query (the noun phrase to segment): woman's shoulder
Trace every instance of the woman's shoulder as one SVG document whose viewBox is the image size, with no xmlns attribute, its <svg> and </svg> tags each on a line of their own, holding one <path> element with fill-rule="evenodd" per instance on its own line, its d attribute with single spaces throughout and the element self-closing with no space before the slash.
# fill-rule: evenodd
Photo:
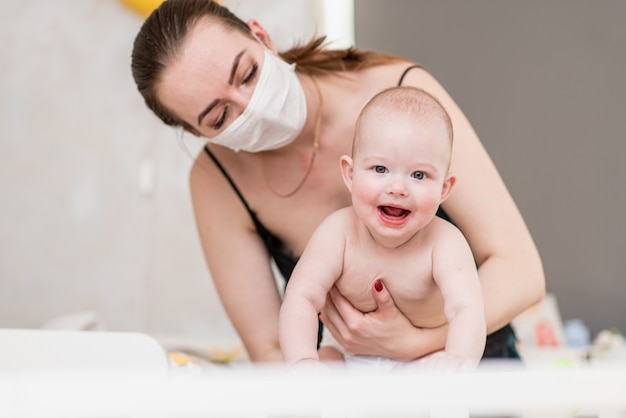
<svg viewBox="0 0 626 418">
<path fill-rule="evenodd" d="M 419 64 L 408 60 L 400 59 L 398 60 L 365 68 L 359 71 L 359 76 L 365 79 L 368 83 L 372 84 L 397 85 L 398 81 L 405 70 L 413 66 L 419 66 Z"/>
<path fill-rule="evenodd" d="M 392 87 L 397 86 L 404 71 L 408 68 L 416 64 L 408 60 L 396 61 L 370 66 L 346 73 L 339 73 L 334 77 L 330 77 L 328 80 L 333 82 L 338 96 L 331 100 L 335 102 L 337 107 L 343 109 L 341 114 L 347 117 L 350 124 L 353 124 L 358 114 L 366 102 L 372 98 L 375 94 L 385 89 Z M 354 112 L 346 112 L 346 109 L 352 109 Z"/>
<path fill-rule="evenodd" d="M 219 170 L 222 164 L 228 165 L 229 159 L 226 154 L 218 153 L 211 154 L 203 147 L 196 156 L 190 169 L 188 178 L 191 195 L 193 200 L 204 199 L 215 199 L 218 194 L 229 193 L 227 178 L 228 173 L 223 173 Z"/>
<path fill-rule="evenodd" d="M 229 175 L 227 171 L 221 172 L 219 164 L 225 164 L 224 168 L 231 167 L 227 154 L 215 153 L 216 161 L 212 160 L 204 148 L 198 153 L 189 173 L 189 186 L 192 205 L 199 228 L 219 218 L 222 229 L 229 227 L 234 234 L 237 226 L 243 226 L 245 230 L 254 231 L 251 218 L 244 205 L 234 190 L 234 184 L 229 182 Z"/>
<path fill-rule="evenodd" d="M 203 147 L 197 154 L 192 164 L 189 174 L 189 182 L 191 191 L 199 187 L 201 188 L 207 184 L 214 176 L 212 175 L 216 168 L 215 164 L 211 160 L 207 152 Z"/>
</svg>

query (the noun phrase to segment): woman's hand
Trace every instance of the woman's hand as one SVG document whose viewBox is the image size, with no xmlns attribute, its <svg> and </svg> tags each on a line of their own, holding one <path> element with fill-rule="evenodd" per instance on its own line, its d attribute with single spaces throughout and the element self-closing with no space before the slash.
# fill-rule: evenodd
<svg viewBox="0 0 626 418">
<path fill-rule="evenodd" d="M 410 322 L 397 308 L 391 296 L 381 281 L 376 281 L 372 289 L 372 294 L 377 304 L 377 309 L 364 314 L 353 307 L 347 299 L 343 297 L 335 287 L 331 289 L 325 305 L 321 313 L 320 318 L 324 325 L 331 333 L 337 342 L 350 354 L 373 355 L 382 356 L 400 360 L 412 360 L 434 351 L 443 349 L 445 342 L 447 327 L 445 326 L 434 329 L 422 329 L 414 327 Z"/>
</svg>

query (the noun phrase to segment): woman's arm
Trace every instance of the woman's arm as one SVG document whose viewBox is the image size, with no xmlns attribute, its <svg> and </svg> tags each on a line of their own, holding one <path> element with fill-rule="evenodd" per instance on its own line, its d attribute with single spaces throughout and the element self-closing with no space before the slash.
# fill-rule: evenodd
<svg viewBox="0 0 626 418">
<path fill-rule="evenodd" d="M 519 211 L 496 168 L 464 114 L 440 84 L 426 71 L 420 69 L 406 75 L 406 84 L 423 88 L 439 99 L 450 114 L 454 130 L 454 143 L 451 169 L 458 179 L 454 190 L 443 205 L 444 209 L 462 232 L 468 241 L 478 265 L 486 312 L 487 329 L 489 333 L 496 331 L 508 323 L 524 310 L 541 300 L 545 294 L 545 281 L 542 263 L 535 244 Z"/>
<path fill-rule="evenodd" d="M 442 206 L 463 233 L 469 243 L 479 268 L 479 276 L 482 287 L 488 333 L 494 332 L 510 322 L 514 317 L 543 298 L 545 291 L 545 281 L 542 263 L 536 247 L 520 213 L 494 165 L 466 117 L 445 90 L 429 73 L 422 69 L 414 69 L 405 76 L 403 84 L 421 88 L 429 92 L 439 99 L 449 112 L 454 126 L 454 149 L 451 169 L 457 178 L 454 191 Z M 441 349 L 445 346 L 447 326 L 435 329 L 416 329 L 397 310 L 388 293 L 384 289 L 380 292 L 372 291 L 379 302 L 377 311 L 366 314 L 357 311 L 335 291 L 331 293 L 333 303 L 328 303 L 322 315 L 322 319 L 337 341 L 351 353 L 379 355 L 400 359 L 413 359 Z"/>
<path fill-rule="evenodd" d="M 204 154 L 199 156 L 190 173 L 190 186 L 197 227 L 207 263 L 217 291 L 227 314 L 243 343 L 251 360 L 257 362 L 283 362 L 278 339 L 278 320 L 280 305 L 280 296 L 272 272 L 267 252 L 245 208 L 225 179 L 212 162 Z"/>
</svg>

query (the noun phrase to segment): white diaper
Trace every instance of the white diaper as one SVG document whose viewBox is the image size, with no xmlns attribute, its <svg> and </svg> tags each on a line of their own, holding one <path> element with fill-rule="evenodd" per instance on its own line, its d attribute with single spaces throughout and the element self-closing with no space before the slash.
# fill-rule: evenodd
<svg viewBox="0 0 626 418">
<path fill-rule="evenodd" d="M 344 348 L 337 342 L 325 326 L 323 332 L 321 346 L 329 346 L 338 350 L 344 357 L 347 369 L 358 370 L 360 369 L 365 370 L 390 371 L 397 366 L 405 365 L 406 361 L 397 360 L 379 356 L 367 355 L 352 355 L 346 352 Z"/>
</svg>

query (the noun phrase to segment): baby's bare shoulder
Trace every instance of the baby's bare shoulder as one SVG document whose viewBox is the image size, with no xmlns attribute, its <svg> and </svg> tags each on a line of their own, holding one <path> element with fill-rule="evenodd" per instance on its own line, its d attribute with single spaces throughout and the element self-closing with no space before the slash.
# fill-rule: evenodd
<svg viewBox="0 0 626 418">
<path fill-rule="evenodd" d="M 463 238 L 463 235 L 459 228 L 450 222 L 446 220 L 439 217 L 435 217 L 429 224 L 428 227 L 435 238 L 440 237 L 449 238 L 450 236 L 454 236 Z"/>
</svg>

